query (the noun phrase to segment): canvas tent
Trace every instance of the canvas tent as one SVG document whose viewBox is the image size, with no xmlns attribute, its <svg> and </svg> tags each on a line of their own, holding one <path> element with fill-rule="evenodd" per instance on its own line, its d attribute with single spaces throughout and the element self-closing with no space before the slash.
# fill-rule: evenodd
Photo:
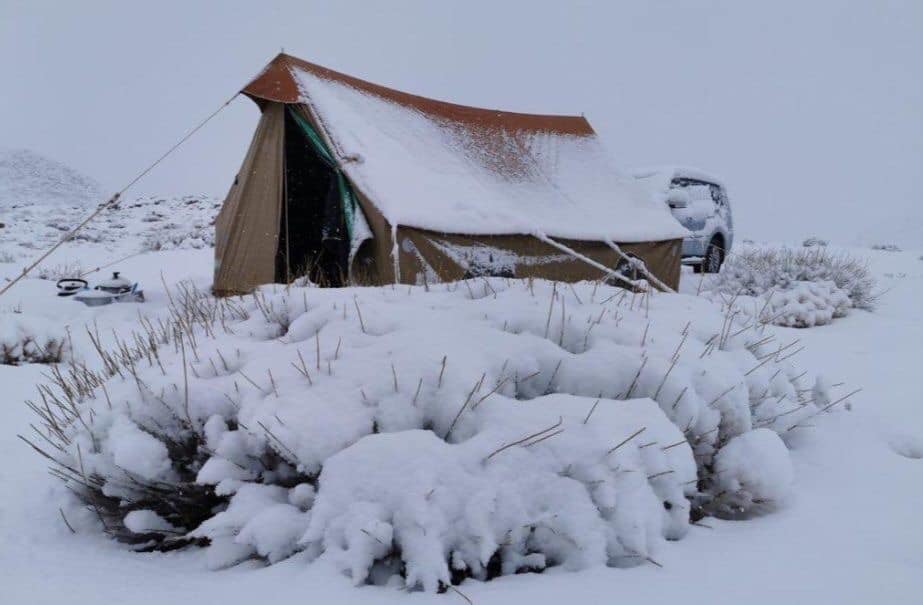
<svg viewBox="0 0 923 605">
<path fill-rule="evenodd" d="M 680 244 L 685 232 L 662 205 L 657 204 L 629 178 L 614 171 L 596 134 L 584 117 L 521 114 L 451 104 L 386 88 L 280 53 L 242 90 L 263 112 L 246 157 L 216 221 L 216 260 L 214 289 L 217 294 L 241 293 L 268 282 L 285 282 L 302 275 L 335 285 L 347 280 L 366 284 L 435 282 L 482 275 L 530 276 L 570 281 L 602 278 L 621 261 L 611 243 L 643 260 L 654 274 L 673 288 L 678 283 Z"/>
</svg>

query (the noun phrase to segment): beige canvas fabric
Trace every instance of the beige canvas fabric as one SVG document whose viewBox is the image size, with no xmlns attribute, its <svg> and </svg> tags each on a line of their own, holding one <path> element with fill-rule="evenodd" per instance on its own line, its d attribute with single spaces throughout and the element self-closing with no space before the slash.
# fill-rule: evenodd
<svg viewBox="0 0 923 605">
<path fill-rule="evenodd" d="M 356 255 L 350 268 L 350 276 L 356 284 L 377 285 L 398 282 L 408 284 L 457 280 L 479 272 L 478 261 L 489 260 L 493 269 L 504 268 L 503 274 L 523 278 L 540 278 L 564 281 L 596 280 L 605 277 L 602 271 L 529 235 L 473 235 L 441 233 L 402 226 L 397 229 L 397 247 L 392 240 L 392 227 L 365 193 L 355 187 L 359 202 L 373 234 Z M 235 184 L 230 191 L 216 221 L 216 258 L 214 292 L 220 295 L 246 293 L 259 285 L 275 281 L 283 193 L 284 103 L 263 103 L 263 114 Z M 623 251 L 639 257 L 658 278 L 675 290 L 679 283 L 681 239 L 653 242 L 619 244 Z M 604 242 L 561 240 L 562 244 L 607 267 L 616 268 L 621 258 Z M 392 252 L 397 248 L 399 276 L 395 276 Z M 302 115 L 310 119 L 310 114 L 302 109 Z"/>
<path fill-rule="evenodd" d="M 605 241 L 557 239 L 577 254 L 569 254 L 527 233 L 472 234 L 462 220 L 452 226 L 451 234 L 391 222 L 400 219 L 384 213 L 380 190 L 350 174 L 351 165 L 364 159 L 343 152 L 332 138 L 327 123 L 293 77 L 293 70 L 308 71 L 318 77 L 340 83 L 442 121 L 448 121 L 471 133 L 470 141 L 476 141 L 491 158 L 498 175 L 518 174 L 515 164 L 527 150 L 511 150 L 499 143 L 508 139 L 508 132 L 530 132 L 556 137 L 596 137 L 595 133 L 584 117 L 519 114 L 461 106 L 407 94 L 367 82 L 285 55 L 278 55 L 242 92 L 257 102 L 263 114 L 239 174 L 216 221 L 216 261 L 214 290 L 218 295 L 244 293 L 286 274 L 276 263 L 293 260 L 279 254 L 284 192 L 285 111 L 288 106 L 304 117 L 324 140 L 354 190 L 373 237 L 363 242 L 353 257 L 348 273 L 351 282 L 366 285 L 398 283 L 417 284 L 489 274 L 568 281 L 598 280 L 607 274 L 593 263 L 614 269 L 622 259 Z M 640 258 L 662 282 L 674 289 L 679 285 L 681 241 L 675 230 L 666 229 L 657 240 L 628 243 L 617 241 L 623 251 Z M 414 179 L 415 163 L 407 161 L 405 178 Z M 631 224 L 630 212 L 618 220 Z M 402 203 L 400 197 L 390 200 L 391 206 Z M 300 258 L 293 266 L 304 264 Z"/>
<path fill-rule="evenodd" d="M 216 219 L 216 235 L 214 288 L 215 294 L 230 294 L 248 291 L 261 284 L 274 282 L 276 274 L 276 257 L 279 235 L 283 189 L 284 127 L 284 104 L 271 103 L 266 105 L 241 168 Z"/>
<path fill-rule="evenodd" d="M 598 268 L 533 237 L 525 235 L 470 236 L 454 234 L 447 234 L 402 227 L 398 231 L 401 277 L 402 283 L 420 283 L 424 281 L 451 281 L 478 274 L 481 263 L 489 264 L 498 274 L 521 278 L 538 278 L 570 282 L 602 279 L 607 275 Z M 671 288 L 676 289 L 679 283 L 681 240 L 668 240 L 659 242 L 620 244 L 621 251 L 640 258 L 655 275 Z M 615 268 L 621 259 L 615 251 L 603 242 L 568 240 L 558 240 L 564 245 L 606 267 Z"/>
</svg>

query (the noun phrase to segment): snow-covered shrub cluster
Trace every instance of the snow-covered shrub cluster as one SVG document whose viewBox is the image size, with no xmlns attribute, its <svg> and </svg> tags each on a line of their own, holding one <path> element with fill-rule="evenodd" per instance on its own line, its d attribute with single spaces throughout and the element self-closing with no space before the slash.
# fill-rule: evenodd
<svg viewBox="0 0 923 605">
<path fill-rule="evenodd" d="M 66 335 L 56 334 L 51 333 L 42 323 L 27 318 L 19 313 L 0 312 L 0 365 L 18 365 L 26 363 L 56 363 L 62 361 L 68 356 L 70 349 Z"/>
<path fill-rule="evenodd" d="M 493 278 L 433 286 L 331 289 L 267 287 L 250 296 L 219 301 L 187 288 L 174 292 L 171 320 L 141 320 L 139 333 L 99 348 L 102 369 L 90 370 L 82 362 L 54 374 L 57 406 L 32 405 L 43 421 L 35 442 L 84 506 L 64 510 L 72 526 L 94 525 L 146 550 L 204 545 L 215 568 L 257 557 L 273 564 L 298 552 L 331 560 L 356 581 L 439 590 L 466 577 L 482 578 L 550 567 L 628 566 L 652 561 L 665 540 L 682 539 L 690 523 L 706 514 L 737 515 L 784 500 L 792 472 L 783 437 L 831 405 L 827 385 L 811 380 L 786 360 L 791 344 L 779 342 L 759 324 L 744 325 L 701 298 L 666 294 L 640 294 L 592 283 L 566 284 Z"/>
<path fill-rule="evenodd" d="M 884 243 L 886 244 L 875 244 L 871 246 L 871 249 L 881 251 L 896 252 L 900 252 L 901 248 L 895 244 L 890 244 Z"/>
<path fill-rule="evenodd" d="M 813 246 L 802 249 L 763 247 L 747 247 L 727 258 L 721 272 L 710 281 L 705 292 L 706 297 L 765 323 L 801 328 L 830 323 L 835 318 L 846 316 L 850 308 L 873 309 L 875 300 L 875 281 L 866 265 L 844 253 L 832 253 L 822 246 Z"/>
<path fill-rule="evenodd" d="M 200 249 L 214 246 L 214 219 L 221 205 L 219 199 L 197 196 L 185 196 L 180 198 L 141 198 L 126 207 L 129 212 L 135 214 L 146 212 L 138 219 L 148 227 L 143 238 L 142 249 L 151 251 L 181 249 Z"/>
<path fill-rule="evenodd" d="M 742 295 L 728 301 L 726 297 L 711 297 L 716 300 L 722 301 L 742 312 L 758 318 L 762 321 L 782 326 L 802 328 L 828 324 L 835 318 L 844 317 L 852 305 L 847 294 L 838 288 L 831 282 L 795 282 L 776 290 L 769 291 L 762 297 L 751 297 Z"/>
<path fill-rule="evenodd" d="M 116 247 L 130 251 L 129 244 L 137 251 L 209 247 L 214 245 L 213 221 L 221 205 L 221 200 L 206 196 L 183 196 L 179 197 L 143 197 L 132 200 L 124 200 L 102 212 L 100 216 L 75 235 L 73 241 L 78 244 L 87 243 Z M 27 249 L 44 249 L 60 240 L 63 234 L 82 221 L 94 209 L 93 205 L 66 205 L 59 203 L 25 203 L 6 206 L 0 205 L 0 221 L 8 225 L 4 232 L 4 243 Z"/>
<path fill-rule="evenodd" d="M 758 428 L 752 431 L 733 437 L 718 453 L 715 458 L 714 469 L 715 483 L 728 496 L 719 503 L 718 511 L 732 517 L 741 512 L 752 510 L 762 504 L 772 504 L 775 499 L 785 494 L 793 479 L 791 465 L 786 447 L 773 432 L 765 428 Z M 754 464 L 754 460 L 758 460 L 760 464 Z"/>
<path fill-rule="evenodd" d="M 214 228 L 209 224 L 202 224 L 181 226 L 175 223 L 165 224 L 165 232 L 155 232 L 145 236 L 142 246 L 142 250 L 153 251 L 183 249 L 198 249 L 214 247 Z"/>
<path fill-rule="evenodd" d="M 816 246 L 825 247 L 829 244 L 828 240 L 820 238 L 815 236 L 811 236 L 802 241 L 802 247 L 818 247 Z"/>
<path fill-rule="evenodd" d="M 84 272 L 84 268 L 79 260 L 73 260 L 47 265 L 40 265 L 35 272 L 35 277 L 44 280 L 56 281 L 67 278 L 79 278 Z"/>
</svg>

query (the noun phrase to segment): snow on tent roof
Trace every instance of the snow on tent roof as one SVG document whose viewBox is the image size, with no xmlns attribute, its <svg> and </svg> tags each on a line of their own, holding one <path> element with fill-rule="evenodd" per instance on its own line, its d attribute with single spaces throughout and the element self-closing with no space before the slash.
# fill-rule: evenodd
<svg viewBox="0 0 923 605">
<path fill-rule="evenodd" d="M 485 234 L 528 234 L 538 232 L 554 237 L 582 240 L 612 239 L 621 242 L 657 241 L 684 237 L 685 231 L 661 204 L 656 204 L 633 178 L 621 175 L 612 165 L 599 138 L 583 117 L 533 115 L 459 106 L 382 87 L 281 54 L 242 92 L 260 100 L 306 104 L 328 136 L 346 174 L 392 224 L 448 233 Z"/>
</svg>

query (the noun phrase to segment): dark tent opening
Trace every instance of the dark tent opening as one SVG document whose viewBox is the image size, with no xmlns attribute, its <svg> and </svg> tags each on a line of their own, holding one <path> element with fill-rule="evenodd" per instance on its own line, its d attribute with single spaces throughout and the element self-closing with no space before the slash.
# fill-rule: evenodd
<svg viewBox="0 0 923 605">
<path fill-rule="evenodd" d="M 318 140 L 308 124 L 288 108 L 285 112 L 284 142 L 285 152 L 283 203 L 280 228 L 279 246 L 276 257 L 276 282 L 287 283 L 298 277 L 307 276 L 315 283 L 335 287 L 342 286 L 346 280 L 350 242 L 347 233 L 346 219 L 341 204 L 340 184 L 335 171 L 328 160 L 318 153 Z"/>
</svg>

